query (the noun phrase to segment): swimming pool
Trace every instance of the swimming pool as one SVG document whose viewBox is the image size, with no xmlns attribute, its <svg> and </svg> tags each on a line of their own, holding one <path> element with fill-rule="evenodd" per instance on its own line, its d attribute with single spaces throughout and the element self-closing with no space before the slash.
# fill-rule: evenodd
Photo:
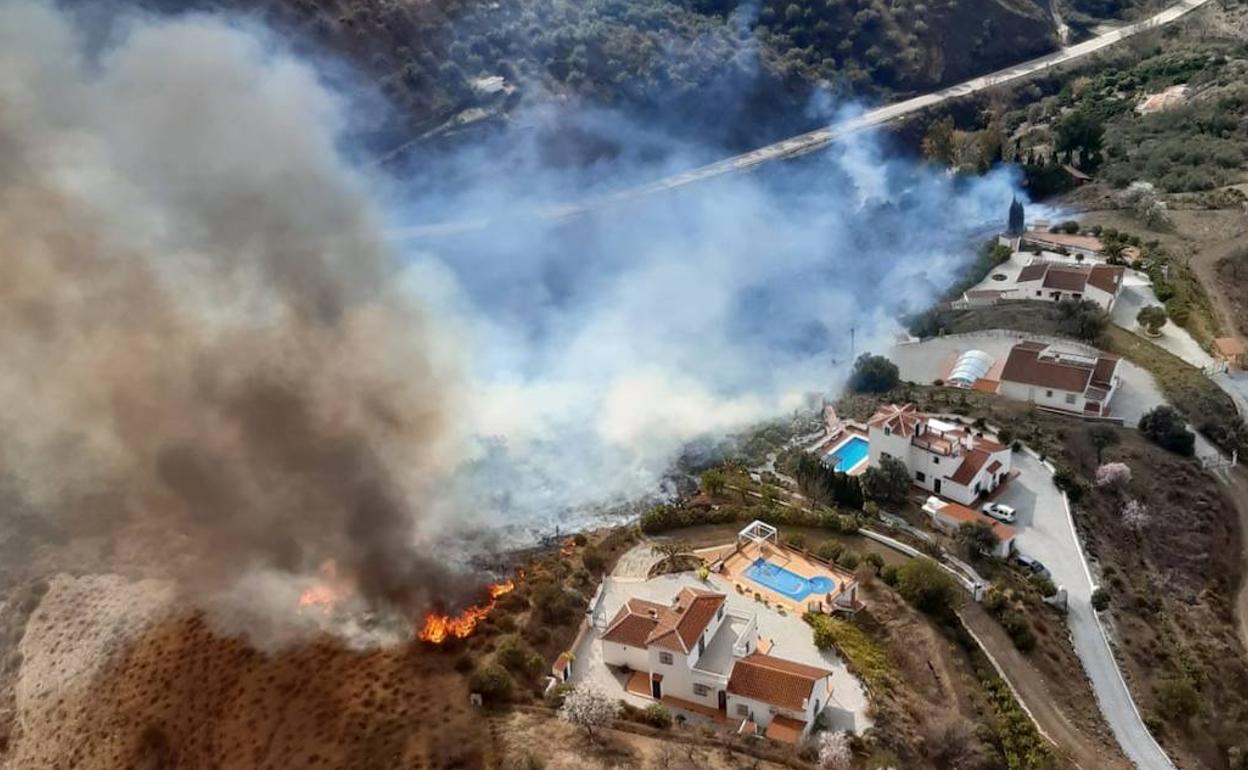
<svg viewBox="0 0 1248 770">
<path fill-rule="evenodd" d="M 765 559 L 759 558 L 745 570 L 744 575 L 759 584 L 796 601 L 800 601 L 812 593 L 827 593 L 833 590 L 836 584 L 831 578 L 821 576 L 808 579 L 770 562 Z"/>
<path fill-rule="evenodd" d="M 851 437 L 825 456 L 825 460 L 832 465 L 835 471 L 845 473 L 852 469 L 868 457 L 869 451 L 869 443 L 867 439 L 856 435 Z"/>
</svg>

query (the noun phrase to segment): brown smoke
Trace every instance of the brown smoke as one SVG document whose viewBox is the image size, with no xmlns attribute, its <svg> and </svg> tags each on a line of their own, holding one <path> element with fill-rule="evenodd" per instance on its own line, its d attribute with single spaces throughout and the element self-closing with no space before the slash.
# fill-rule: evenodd
<svg viewBox="0 0 1248 770">
<path fill-rule="evenodd" d="M 203 18 L 130 25 L 118 44 L 89 62 L 71 24 L 43 3 L 0 0 L 0 350 L 0 486 L 13 500 L 4 517 L 38 521 L 70 541 L 90 538 L 108 569 L 168 575 L 205 597 L 239 592 L 237 582 L 248 574 L 309 575 L 331 557 L 368 599 L 415 610 L 434 592 L 445 596 L 447 575 L 419 549 L 422 495 L 452 466 L 456 445 L 450 424 L 456 370 L 432 321 L 400 296 L 366 183 L 339 154 L 342 110 L 309 69 L 264 47 L 260 38 Z"/>
</svg>

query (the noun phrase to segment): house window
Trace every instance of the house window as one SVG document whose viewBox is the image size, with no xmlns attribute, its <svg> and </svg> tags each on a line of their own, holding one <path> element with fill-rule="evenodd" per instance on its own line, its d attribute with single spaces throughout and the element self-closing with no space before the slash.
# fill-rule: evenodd
<svg viewBox="0 0 1248 770">
<path fill-rule="evenodd" d="M 1035 292 L 1035 296 L 1039 297 L 1042 296 L 1042 292 L 1039 290 L 1038 290 Z"/>
<path fill-rule="evenodd" d="M 1065 400 L 1067 404 L 1076 404 L 1076 394 L 1070 393 L 1065 396 Z"/>
<path fill-rule="evenodd" d="M 721 619 L 722 620 L 724 612 L 724 607 L 721 603 L 716 615 L 717 619 Z"/>
<path fill-rule="evenodd" d="M 709 693 L 709 688 L 705 685 L 695 683 L 693 686 L 693 691 L 695 695 L 706 697 Z"/>
<path fill-rule="evenodd" d="M 884 435 L 887 436 L 891 435 L 891 431 L 889 427 L 886 426 L 884 429 Z"/>
<path fill-rule="evenodd" d="M 1054 393 L 1052 390 L 1046 390 L 1046 397 L 1050 398 L 1053 397 Z"/>
<path fill-rule="evenodd" d="M 938 465 L 939 463 L 939 459 L 938 457 L 934 457 L 933 459 L 933 463 L 934 465 Z"/>
<path fill-rule="evenodd" d="M 925 474 L 920 471 L 916 471 L 915 476 L 916 480 L 920 482 L 925 482 L 926 478 Z"/>
<path fill-rule="evenodd" d="M 699 655 L 703 654 L 705 650 L 705 635 L 699 638 Z"/>
<path fill-rule="evenodd" d="M 749 706 L 746 704 L 738 704 L 736 710 L 736 714 L 741 717 L 749 717 Z"/>
<path fill-rule="evenodd" d="M 659 652 L 659 663 L 666 665 L 671 665 L 673 662 L 673 655 L 668 652 Z"/>
</svg>

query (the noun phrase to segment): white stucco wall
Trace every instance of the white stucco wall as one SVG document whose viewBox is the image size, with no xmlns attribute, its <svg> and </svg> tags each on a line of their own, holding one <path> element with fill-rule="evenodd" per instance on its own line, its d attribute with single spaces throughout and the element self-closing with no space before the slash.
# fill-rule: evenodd
<svg viewBox="0 0 1248 770">
<path fill-rule="evenodd" d="M 630 646 L 603 640 L 602 645 L 602 651 L 603 661 L 609 665 L 618 666 L 625 666 L 636 671 L 651 671 L 649 657 L 645 649 Z"/>
<path fill-rule="evenodd" d="M 1081 392 L 1077 393 L 1058 389 L 1053 389 L 1021 383 L 1002 380 L 1000 385 L 999 394 L 1010 399 L 1029 402 L 1048 407 L 1077 412 L 1082 412 L 1086 403 L 1086 399 Z M 1074 395 L 1074 400 L 1073 404 L 1067 401 L 1067 395 Z"/>
</svg>

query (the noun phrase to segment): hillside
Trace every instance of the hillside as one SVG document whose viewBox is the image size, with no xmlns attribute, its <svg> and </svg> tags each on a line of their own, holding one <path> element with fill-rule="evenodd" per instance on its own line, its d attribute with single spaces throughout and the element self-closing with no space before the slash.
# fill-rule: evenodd
<svg viewBox="0 0 1248 770">
<path fill-rule="evenodd" d="M 489 122 L 527 102 L 569 98 L 593 105 L 620 107 L 659 118 L 676 133 L 727 146 L 744 146 L 817 122 L 821 117 L 803 110 L 816 87 L 873 99 L 936 87 L 1053 49 L 1057 37 L 1046 4 L 1037 0 L 901 0 L 764 0 L 756 8 L 730 0 L 588 0 L 576 3 L 559 0 L 393 0 L 384 3 L 347 0 L 217 0 L 148 0 L 148 5 L 163 11 L 219 8 L 254 12 L 311 50 L 336 52 L 371 79 L 398 111 L 393 120 L 377 128 L 377 147 L 390 147 L 416 137 L 431 138 Z"/>
</svg>

